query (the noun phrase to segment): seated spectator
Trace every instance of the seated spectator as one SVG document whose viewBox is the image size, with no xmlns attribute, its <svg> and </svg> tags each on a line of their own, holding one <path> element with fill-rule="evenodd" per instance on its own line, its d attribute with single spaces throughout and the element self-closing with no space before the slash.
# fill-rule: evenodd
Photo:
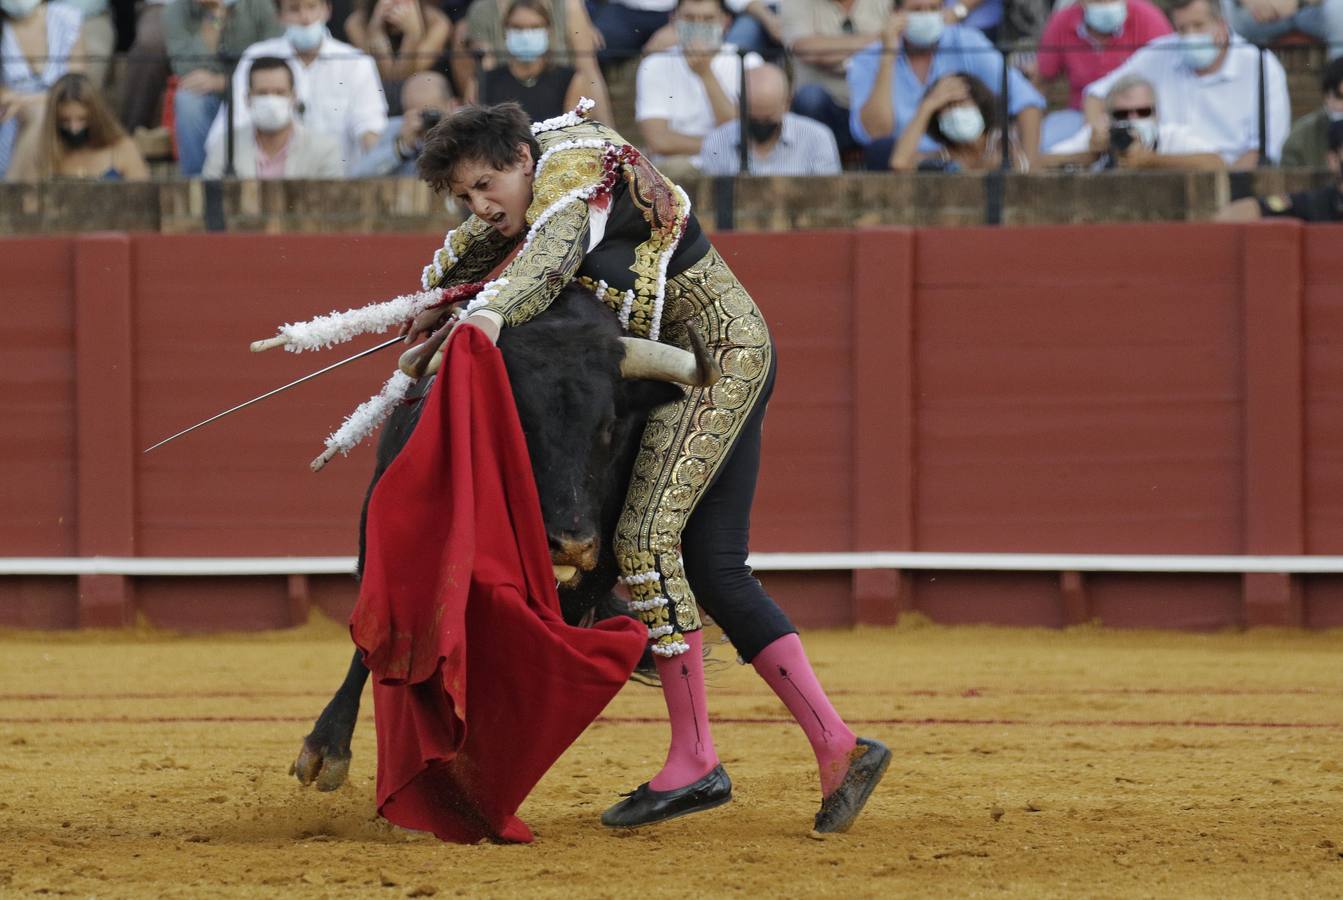
<svg viewBox="0 0 1343 900">
<path fill-rule="evenodd" d="M 1329 151 L 1328 135 L 1331 124 L 1343 120 L 1343 59 L 1335 58 L 1326 67 L 1322 76 L 1323 107 L 1305 115 L 1294 124 L 1283 146 L 1280 164 L 1286 167 L 1322 167 L 1326 164 Z"/>
<path fill-rule="evenodd" d="M 782 54 L 782 28 L 779 16 L 779 3 L 762 0 L 724 0 L 731 19 L 725 34 L 723 41 L 737 47 L 739 51 L 755 52 L 774 57 Z M 647 54 L 669 49 L 677 44 L 676 29 L 669 23 L 658 30 L 644 45 L 642 53 Z"/>
<path fill-rule="evenodd" d="M 743 61 L 732 47 L 721 43 L 728 16 L 720 0 L 679 0 L 673 19 L 678 33 L 678 46 L 643 58 L 636 73 L 636 118 L 642 132 L 645 149 L 671 179 L 697 169 L 703 138 L 715 127 L 736 117 Z M 750 53 L 743 62 L 749 69 L 761 64 L 760 56 Z"/>
<path fill-rule="evenodd" d="M 781 9 L 782 40 L 793 56 L 795 83 L 793 111 L 821 122 L 831 129 L 841 153 L 855 148 L 857 144 L 850 130 L 850 93 L 845 71 L 853 54 L 880 39 L 891 10 L 890 0 L 786 0 Z"/>
<path fill-rule="evenodd" d="M 1105 99 L 1108 129 L 1094 132 L 1088 125 L 1075 135 L 1057 145 L 1045 159 L 1045 165 L 1053 167 L 1083 166 L 1098 170 L 1115 168 L 1224 170 L 1226 165 L 1213 146 L 1186 126 L 1161 120 L 1154 87 L 1145 79 L 1136 75 L 1122 78 L 1115 82 Z"/>
<path fill-rule="evenodd" d="M 1002 90 L 1003 58 L 979 31 L 964 26 L 947 25 L 939 0 L 905 0 L 890 16 L 879 41 L 855 54 L 847 72 L 853 104 L 849 125 L 856 139 L 866 146 L 865 161 L 869 168 L 880 170 L 888 168 L 896 139 L 906 130 L 918 111 L 927 87 L 948 74 L 972 74 L 995 92 Z M 1037 156 L 1044 99 L 1017 69 L 1011 68 L 1008 77 L 1008 106 L 1027 159 Z M 940 146 L 926 133 L 918 146 L 921 153 L 934 153 Z"/>
<path fill-rule="evenodd" d="M 965 26 L 978 30 L 991 42 L 997 42 L 1003 22 L 1003 0 L 943 0 L 944 17 L 947 24 Z"/>
<path fill-rule="evenodd" d="M 171 0 L 144 0 L 136 14 L 134 39 L 126 55 L 126 66 L 122 82 L 122 100 L 120 119 L 125 128 L 133 133 L 139 129 L 156 127 L 160 121 L 159 108 L 171 70 L 167 51 L 163 20 L 165 11 Z"/>
<path fill-rule="evenodd" d="M 1002 168 L 1004 130 L 998 125 L 997 96 L 984 82 L 972 75 L 958 73 L 941 77 L 929 87 L 907 127 L 903 129 L 890 156 L 889 167 L 896 171 L 984 172 Z M 1029 160 L 1018 142 L 1009 134 L 1009 154 L 1013 169 L 1020 172 L 1029 172 Z M 925 140 L 931 140 L 938 148 L 931 153 L 921 150 Z"/>
<path fill-rule="evenodd" d="M 1063 77 L 1069 88 L 1068 109 L 1052 112 L 1044 118 L 1041 144 L 1047 151 L 1057 142 L 1075 133 L 1086 124 L 1082 111 L 1084 87 L 1115 69 L 1139 48 L 1154 39 L 1173 32 L 1164 12 L 1148 0 L 1081 0 L 1081 2 L 1056 10 L 1047 21 L 1036 58 L 1034 74 L 1042 84 Z"/>
<path fill-rule="evenodd" d="M 326 26 L 331 14 L 330 0 L 278 0 L 279 17 L 286 30 L 283 36 L 258 42 L 247 49 L 234 73 L 233 96 L 246 97 L 251 62 L 261 57 L 276 57 L 288 62 L 293 73 L 295 98 L 302 109 L 302 123 L 307 130 L 335 137 L 341 143 L 343 164 L 348 168 L 375 143 L 386 127 L 387 107 L 376 66 L 371 57 L 356 48 L 331 37 Z M 227 110 L 221 109 L 211 129 L 210 140 L 223 140 Z M 250 124 L 248 106 L 239 103 L 234 111 L 234 126 L 245 127 Z"/>
<path fill-rule="evenodd" d="M 839 175 L 841 170 L 837 146 L 832 133 L 820 122 L 788 112 L 791 100 L 786 74 L 777 66 L 766 64 L 750 69 L 746 75 L 748 174 L 797 176 L 814 175 Z M 702 171 L 711 175 L 735 175 L 741 172 L 741 120 L 736 118 L 717 127 L 705 138 L 701 150 Z"/>
<path fill-rule="evenodd" d="M 389 119 L 387 126 L 376 144 L 356 162 L 349 172 L 352 177 L 417 177 L 416 162 L 422 149 L 425 133 L 457 108 L 446 78 L 438 72 L 421 72 L 403 82 L 400 100 L 403 111 L 402 115 Z"/>
<path fill-rule="evenodd" d="M 1323 189 L 1294 193 L 1245 198 L 1231 203 L 1221 209 L 1215 217 L 1215 221 L 1228 222 L 1254 221 L 1263 218 L 1294 218 L 1309 222 L 1343 222 L 1343 120 L 1330 124 L 1327 133 L 1326 164 L 1334 175 L 1335 183 Z"/>
<path fill-rule="evenodd" d="M 247 93 L 248 123 L 235 128 L 233 165 L 236 176 L 243 179 L 340 179 L 345 172 L 339 140 L 331 135 L 307 129 L 295 121 L 295 79 L 288 63 L 277 57 L 255 57 L 247 65 Z M 202 173 L 207 179 L 223 178 L 227 160 L 227 149 L 223 139 L 211 139 Z"/>
<path fill-rule="evenodd" d="M 673 11 L 677 5 L 676 0 L 607 0 L 595 10 L 592 21 L 593 25 L 600 34 L 602 46 L 598 56 L 602 63 L 615 63 L 635 57 L 654 34 L 671 20 Z"/>
<path fill-rule="evenodd" d="M 206 140 L 227 91 L 227 68 L 253 43 L 279 35 L 282 31 L 272 0 L 175 0 L 164 13 L 165 37 L 172 68 L 178 79 L 174 97 L 174 128 L 181 174 L 188 177 L 200 176 L 204 162 Z"/>
<path fill-rule="evenodd" d="M 1343 55 L 1343 0 L 1314 0 L 1310 3 L 1299 0 L 1222 0 L 1223 12 L 1232 30 L 1250 42 L 1261 46 L 1270 44 L 1290 32 L 1299 31 L 1323 41 L 1330 61 Z"/>
<path fill-rule="evenodd" d="M 476 0 L 470 6 L 467 16 L 454 31 L 450 63 L 453 79 L 458 86 L 465 102 L 474 103 L 478 100 L 477 69 L 490 70 L 501 64 L 506 42 L 505 21 L 512 0 Z M 592 23 L 583 0 L 545 0 L 550 26 L 547 44 L 553 62 L 573 67 L 591 83 L 599 73 L 598 60 L 599 34 Z"/>
<path fill-rule="evenodd" d="M 601 119 L 608 119 L 611 111 L 604 80 L 594 60 L 589 60 L 584 74 L 570 66 L 555 62 L 551 57 L 549 43 L 551 25 L 548 8 L 543 0 L 513 0 L 507 13 L 501 64 L 483 73 L 478 90 L 478 103 L 495 104 L 510 101 L 517 102 L 533 121 L 543 121 L 574 108 L 584 95 L 596 103 L 593 114 Z"/>
<path fill-rule="evenodd" d="M 1124 64 L 1086 89 L 1085 114 L 1094 132 L 1108 130 L 1103 99 L 1119 79 L 1139 74 L 1155 87 L 1157 104 L 1167 122 L 1183 125 L 1214 148 L 1234 171 L 1253 168 L 1259 163 L 1259 111 L 1257 106 L 1260 52 L 1228 29 L 1214 0 L 1172 0 L 1172 19 L 1178 34 L 1157 38 L 1136 52 Z M 1290 106 L 1284 70 L 1276 57 L 1268 53 L 1264 58 L 1267 159 L 1277 162 L 1288 128 Z"/>
<path fill-rule="evenodd" d="M 42 130 L 41 121 L 46 102 L 45 91 L 67 72 L 81 72 L 84 49 L 80 36 L 80 12 L 73 7 L 63 4 L 47 4 L 39 0 L 6 0 L 0 6 L 0 85 L 6 90 L 4 107 L 0 112 L 0 178 L 6 174 L 21 138 L 24 143 L 35 142 Z M 36 153 L 35 147 L 24 148 L 28 154 Z"/>
<path fill-rule="evenodd" d="M 84 52 L 82 69 L 96 88 L 102 90 L 107 83 L 107 75 L 116 46 L 116 31 L 109 8 L 108 0 L 53 0 L 72 6 L 81 13 L 80 35 Z"/>
<path fill-rule="evenodd" d="M 70 73 L 58 79 L 48 92 L 42 123 L 42 131 L 33 153 L 15 158 L 12 174 L 15 180 L 25 181 L 54 178 L 143 181 L 148 179 L 148 169 L 133 140 L 125 133 L 89 78 L 81 73 Z"/>
<path fill-rule="evenodd" d="M 389 93 L 413 74 L 430 68 L 447 48 L 452 29 L 450 20 L 444 12 L 424 0 L 360 0 L 344 23 L 345 31 L 350 43 L 374 58 L 385 88 Z"/>
</svg>

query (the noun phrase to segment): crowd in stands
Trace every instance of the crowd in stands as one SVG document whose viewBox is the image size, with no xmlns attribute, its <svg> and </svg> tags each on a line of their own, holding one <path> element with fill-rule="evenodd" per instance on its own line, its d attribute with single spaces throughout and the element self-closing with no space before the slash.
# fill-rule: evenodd
<svg viewBox="0 0 1343 900">
<path fill-rule="evenodd" d="M 1337 166 L 1336 143 L 1343 120 L 1343 0 L 1055 0 L 830 0 L 142 0 L 133 16 L 134 31 L 118 41 L 108 0 L 0 0 L 0 173 L 10 181 L 41 178 L 144 179 L 150 173 L 134 136 L 171 135 L 172 170 L 183 176 L 267 178 L 410 177 L 426 131 L 462 104 L 516 101 L 536 120 L 559 115 L 585 96 L 596 100 L 595 117 L 614 121 L 607 79 L 633 80 L 635 141 L 673 178 L 689 173 L 790 175 L 833 174 L 848 168 L 928 171 L 1155 168 L 1247 170 L 1258 165 Z M 1259 49 L 1289 35 L 1324 43 L 1323 105 L 1292 124 L 1286 73 L 1276 54 Z M 128 51 L 110 86 L 108 61 L 118 46 Z M 1066 104 L 1051 110 L 1045 97 L 1066 91 Z"/>
</svg>

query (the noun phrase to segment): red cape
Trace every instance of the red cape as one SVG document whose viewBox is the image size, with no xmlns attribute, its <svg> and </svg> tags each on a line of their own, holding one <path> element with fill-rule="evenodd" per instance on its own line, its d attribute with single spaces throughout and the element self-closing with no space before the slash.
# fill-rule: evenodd
<svg viewBox="0 0 1343 900">
<path fill-rule="evenodd" d="M 378 758 L 377 799 L 380 814 L 400 827 L 431 831 L 444 841 L 531 841 L 531 830 L 514 814 L 529 791 L 626 682 L 646 644 L 646 628 L 630 618 L 609 619 L 589 629 L 570 627 L 562 620 L 539 503 L 528 454 L 500 353 L 476 328 L 463 327 L 451 338 L 440 375 L 410 440 L 374 489 L 368 513 L 366 562 L 359 599 L 351 618 L 351 633 L 373 675 Z"/>
</svg>

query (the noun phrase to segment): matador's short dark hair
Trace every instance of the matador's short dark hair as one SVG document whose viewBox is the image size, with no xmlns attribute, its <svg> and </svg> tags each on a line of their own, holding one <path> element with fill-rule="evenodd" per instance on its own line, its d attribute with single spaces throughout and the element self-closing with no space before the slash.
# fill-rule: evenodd
<svg viewBox="0 0 1343 900">
<path fill-rule="evenodd" d="M 467 106 L 443 119 L 427 133 L 418 164 L 419 176 L 438 192 L 446 189 L 456 167 L 464 161 L 483 161 L 497 170 L 506 169 L 517 161 L 519 143 L 530 146 L 533 162 L 540 159 L 540 147 L 531 131 L 531 122 L 518 103 L 509 102 L 490 106 Z"/>
</svg>

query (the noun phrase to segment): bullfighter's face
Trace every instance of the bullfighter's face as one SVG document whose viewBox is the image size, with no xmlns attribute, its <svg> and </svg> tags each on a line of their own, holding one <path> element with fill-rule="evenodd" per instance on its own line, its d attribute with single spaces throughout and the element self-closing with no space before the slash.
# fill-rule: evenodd
<svg viewBox="0 0 1343 900">
<path fill-rule="evenodd" d="M 476 216 L 489 224 L 505 237 L 515 237 L 527 228 L 525 216 L 532 199 L 534 161 L 529 146 L 521 143 L 515 162 L 506 168 L 498 169 L 485 160 L 465 160 L 457 164 L 448 184 L 452 194 Z"/>
</svg>

